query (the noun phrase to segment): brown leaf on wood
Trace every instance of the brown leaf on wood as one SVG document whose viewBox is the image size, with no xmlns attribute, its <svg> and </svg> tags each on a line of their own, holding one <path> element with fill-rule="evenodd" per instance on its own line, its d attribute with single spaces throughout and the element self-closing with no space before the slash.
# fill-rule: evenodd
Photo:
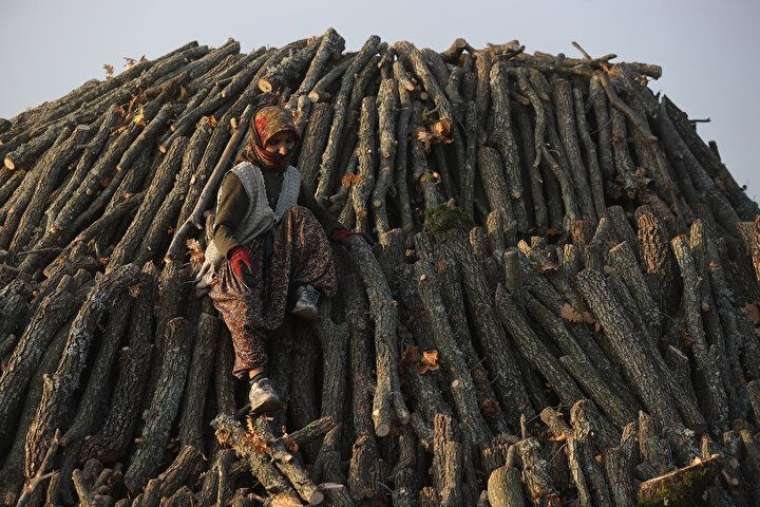
<svg viewBox="0 0 760 507">
<path fill-rule="evenodd" d="M 439 369 L 438 360 L 438 350 L 430 350 L 428 351 L 423 351 L 421 359 L 418 368 L 419 373 L 424 374 L 430 371 L 434 371 Z"/>
<path fill-rule="evenodd" d="M 144 115 L 144 111 L 142 107 L 140 107 L 135 114 L 133 118 L 133 122 L 138 125 L 143 127 L 147 124 L 146 123 Z"/>
<path fill-rule="evenodd" d="M 570 305 L 570 304 L 566 303 L 561 307 L 560 316 L 564 319 L 570 322 L 577 323 L 581 323 L 594 324 L 597 322 L 589 312 L 580 312 Z"/>
<path fill-rule="evenodd" d="M 222 445 L 226 444 L 230 436 L 229 432 L 226 431 L 221 429 L 217 429 L 215 432 L 215 436 L 217 440 L 217 442 L 221 444 Z"/>
<path fill-rule="evenodd" d="M 212 129 L 216 127 L 217 123 L 217 122 L 216 118 L 212 115 L 205 117 L 206 121 L 208 124 Z"/>
<path fill-rule="evenodd" d="M 361 182 L 363 178 L 361 175 L 348 173 L 343 176 L 341 180 L 341 185 L 344 187 L 349 187 L 353 185 Z"/>
<path fill-rule="evenodd" d="M 416 138 L 423 143 L 424 148 L 425 152 L 429 152 L 434 139 L 434 135 L 428 131 L 424 129 L 418 129 L 415 133 Z"/>
<path fill-rule="evenodd" d="M 189 238 L 186 242 L 187 247 L 190 254 L 190 261 L 193 269 L 199 269 L 203 263 L 205 259 L 204 252 L 198 240 L 193 238 Z"/>
<path fill-rule="evenodd" d="M 445 271 L 447 266 L 445 261 L 442 259 L 438 259 L 435 264 L 435 268 L 437 273 L 441 273 Z"/>
</svg>

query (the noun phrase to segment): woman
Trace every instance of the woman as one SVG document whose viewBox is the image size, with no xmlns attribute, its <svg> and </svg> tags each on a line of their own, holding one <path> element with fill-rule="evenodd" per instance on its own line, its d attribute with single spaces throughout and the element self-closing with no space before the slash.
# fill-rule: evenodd
<svg viewBox="0 0 760 507">
<path fill-rule="evenodd" d="M 206 250 L 206 260 L 200 274 L 198 287 L 210 286 L 209 295 L 231 333 L 235 355 L 233 374 L 238 378 L 248 377 L 250 384 L 249 399 L 252 412 L 270 412 L 281 408 L 281 402 L 267 377 L 265 343 L 266 334 L 280 327 L 284 320 L 290 287 L 294 289 L 295 302 L 290 310 L 293 315 L 310 320 L 318 319 L 318 301 L 320 293 L 329 297 L 336 293 L 336 275 L 328 238 L 345 243 L 354 234 L 330 217 L 303 185 L 299 171 L 288 162 L 299 137 L 290 113 L 279 105 L 268 105 L 258 109 L 252 117 L 248 142 L 236 164 L 224 177 L 218 195 L 212 240 Z"/>
</svg>

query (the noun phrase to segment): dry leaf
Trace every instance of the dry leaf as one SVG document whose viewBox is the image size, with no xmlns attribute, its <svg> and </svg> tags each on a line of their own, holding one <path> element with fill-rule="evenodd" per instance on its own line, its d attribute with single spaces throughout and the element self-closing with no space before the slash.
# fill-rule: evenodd
<svg viewBox="0 0 760 507">
<path fill-rule="evenodd" d="M 422 354 L 421 360 L 417 368 L 419 373 L 424 374 L 430 371 L 438 370 L 439 367 L 438 362 L 438 350 L 430 350 L 428 351 L 423 351 Z"/>
<path fill-rule="evenodd" d="M 423 143 L 424 148 L 425 152 L 429 152 L 434 138 L 433 134 L 428 131 L 424 129 L 418 129 L 415 133 L 415 138 Z"/>
<path fill-rule="evenodd" d="M 190 255 L 190 261 L 192 266 L 197 269 L 202 265 L 205 260 L 204 252 L 198 240 L 193 238 L 191 238 L 186 241 L 186 245 L 189 251 Z"/>
<path fill-rule="evenodd" d="M 145 126 L 146 122 L 145 120 L 143 107 L 140 107 L 135 114 L 133 118 L 133 122 L 138 125 L 141 126 Z"/>
<path fill-rule="evenodd" d="M 435 269 L 437 273 L 441 273 L 445 271 L 447 266 L 445 261 L 442 259 L 438 259 L 435 264 Z"/>
<path fill-rule="evenodd" d="M 215 432 L 215 436 L 217 440 L 217 442 L 223 445 L 227 442 L 230 436 L 230 434 L 225 430 L 221 429 L 217 429 Z"/>
<path fill-rule="evenodd" d="M 363 178 L 360 174 L 353 174 L 349 173 L 344 175 L 341 180 L 341 185 L 344 187 L 349 187 L 353 185 L 357 184 L 361 182 Z"/>
<path fill-rule="evenodd" d="M 570 305 L 570 304 L 566 303 L 561 307 L 560 316 L 564 319 L 570 322 L 576 323 L 580 323 L 595 324 L 596 322 L 592 315 L 587 312 L 580 312 Z"/>
</svg>

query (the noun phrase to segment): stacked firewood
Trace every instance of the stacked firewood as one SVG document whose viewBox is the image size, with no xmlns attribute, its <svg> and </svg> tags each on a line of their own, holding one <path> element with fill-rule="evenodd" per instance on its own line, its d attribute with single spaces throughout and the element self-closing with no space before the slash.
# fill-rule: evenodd
<svg viewBox="0 0 760 507">
<path fill-rule="evenodd" d="M 662 74 L 655 64 L 613 62 L 615 55 L 590 56 L 575 42 L 580 58 L 528 51 L 516 41 L 476 49 L 460 38 L 442 52 L 370 36 L 357 52 L 345 51 L 344 39 L 331 28 L 326 34 L 244 54 L 234 39 L 217 48 L 188 44 L 154 60 L 131 61 L 122 73 L 87 82 L 67 95 L 0 122 L 0 499 L 7 505 L 292 505 L 505 506 L 758 505 L 760 496 L 760 210 L 728 172 L 714 142 L 704 143 L 691 120 L 668 98 L 653 94 L 646 83 Z M 207 297 L 196 297 L 191 281 L 202 263 L 218 185 L 246 141 L 253 105 L 262 93 L 276 93 L 292 112 L 302 137 L 296 160 L 309 190 L 346 225 L 360 232 L 350 246 L 332 245 L 340 278 L 338 296 L 321 302 L 321 319 L 313 325 L 289 318 L 271 340 L 270 374 L 288 409 L 270 417 L 250 417 L 245 406 L 247 385 L 231 376 L 233 353 L 228 331 Z"/>
</svg>

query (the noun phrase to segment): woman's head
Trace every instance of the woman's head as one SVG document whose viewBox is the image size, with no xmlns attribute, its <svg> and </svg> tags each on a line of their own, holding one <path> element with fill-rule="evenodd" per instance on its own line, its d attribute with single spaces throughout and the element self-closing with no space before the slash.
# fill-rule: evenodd
<svg viewBox="0 0 760 507">
<path fill-rule="evenodd" d="M 283 169 L 288 165 L 291 156 L 299 138 L 291 114 L 280 105 L 268 105 L 257 110 L 251 119 L 248 145 L 244 153 L 246 159 L 254 158 L 250 161 L 256 162 L 268 168 Z"/>
</svg>

